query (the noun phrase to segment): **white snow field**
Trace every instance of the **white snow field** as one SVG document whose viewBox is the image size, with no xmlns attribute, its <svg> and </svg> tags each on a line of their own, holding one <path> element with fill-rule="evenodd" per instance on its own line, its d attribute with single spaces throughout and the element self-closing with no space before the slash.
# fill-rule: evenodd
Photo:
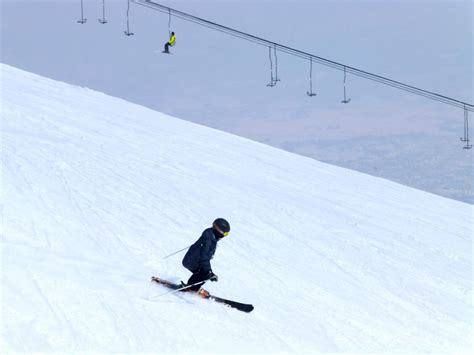
<svg viewBox="0 0 474 355">
<path fill-rule="evenodd" d="M 2 181 L 1 352 L 120 353 L 335 353 L 404 353 L 431 352 L 460 354 L 473 352 L 472 272 L 473 206 L 360 173 L 322 163 L 226 133 L 184 121 L 88 89 L 57 82 L 1 64 Z M 225 217 L 231 224 L 231 235 L 220 241 L 212 265 L 220 280 L 205 287 L 215 295 L 255 305 L 254 312 L 247 314 L 189 294 L 172 294 L 156 297 L 167 290 L 149 281 L 153 274 L 173 281 L 186 280 L 191 274 L 181 266 L 182 253 L 163 260 L 166 255 L 192 244 L 216 217 Z"/>
</svg>

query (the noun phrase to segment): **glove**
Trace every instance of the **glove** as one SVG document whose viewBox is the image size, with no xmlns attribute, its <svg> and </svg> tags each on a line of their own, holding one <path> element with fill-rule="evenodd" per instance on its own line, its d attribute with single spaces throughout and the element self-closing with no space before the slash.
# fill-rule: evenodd
<svg viewBox="0 0 474 355">
<path fill-rule="evenodd" d="M 208 276 L 208 280 L 215 282 L 219 281 L 218 280 L 218 276 L 216 275 L 211 271 L 210 271 Z"/>
</svg>

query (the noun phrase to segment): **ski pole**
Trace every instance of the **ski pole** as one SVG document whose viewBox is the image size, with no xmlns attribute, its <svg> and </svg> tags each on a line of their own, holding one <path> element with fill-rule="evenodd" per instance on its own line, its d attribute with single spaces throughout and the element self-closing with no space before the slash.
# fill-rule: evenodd
<svg viewBox="0 0 474 355">
<path fill-rule="evenodd" d="M 188 246 L 184 248 L 175 252 L 164 257 L 163 260 L 168 258 L 181 252 L 189 248 L 191 246 Z"/>
<path fill-rule="evenodd" d="M 210 279 L 206 279 L 206 280 L 201 281 L 193 284 L 182 287 L 178 289 L 169 291 L 164 293 L 149 297 L 152 299 L 160 297 L 165 295 L 172 294 L 176 292 L 182 291 L 189 288 L 202 284 L 203 284 L 209 280 Z"/>
</svg>

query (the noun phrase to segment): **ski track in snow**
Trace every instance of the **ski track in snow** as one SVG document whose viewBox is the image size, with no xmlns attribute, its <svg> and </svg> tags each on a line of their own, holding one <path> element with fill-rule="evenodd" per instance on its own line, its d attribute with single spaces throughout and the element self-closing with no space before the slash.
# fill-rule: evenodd
<svg viewBox="0 0 474 355">
<path fill-rule="evenodd" d="M 2 273 L 2 349 L 13 352 L 127 352 L 198 353 L 433 352 L 468 353 L 472 348 L 472 262 L 473 206 L 412 189 L 388 181 L 322 163 L 198 125 L 192 124 L 83 88 L 74 87 L 1 65 L 2 81 Z M 166 290 L 149 282 L 152 274 L 177 282 L 191 276 L 181 265 L 182 253 L 163 261 L 163 257 L 194 242 L 214 218 L 222 216 L 231 221 L 232 236 L 221 241 L 212 264 L 221 280 L 205 285 L 214 295 L 254 304 L 255 310 L 248 315 L 186 294 L 172 294 L 150 299 Z"/>
</svg>

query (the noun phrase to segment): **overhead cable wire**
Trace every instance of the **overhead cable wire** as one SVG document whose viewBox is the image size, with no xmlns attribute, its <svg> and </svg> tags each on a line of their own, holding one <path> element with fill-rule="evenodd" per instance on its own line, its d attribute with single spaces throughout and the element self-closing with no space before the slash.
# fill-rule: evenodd
<svg viewBox="0 0 474 355">
<path fill-rule="evenodd" d="M 378 75 L 359 69 L 299 50 L 262 38 L 225 26 L 201 18 L 160 4 L 150 0 L 131 0 L 135 3 L 164 13 L 171 14 L 176 17 L 241 39 L 263 46 L 271 46 L 276 50 L 304 59 L 313 61 L 317 63 L 343 71 L 370 80 L 402 90 L 434 100 L 474 112 L 474 105 L 469 103 L 465 102 L 432 92 Z"/>
</svg>

